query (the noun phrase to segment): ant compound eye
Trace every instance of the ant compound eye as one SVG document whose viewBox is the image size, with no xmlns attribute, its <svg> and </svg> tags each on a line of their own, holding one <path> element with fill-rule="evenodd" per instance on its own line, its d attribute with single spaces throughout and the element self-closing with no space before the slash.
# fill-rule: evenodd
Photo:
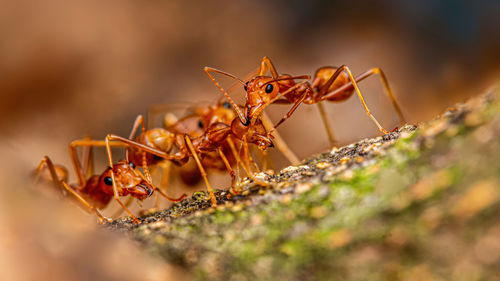
<svg viewBox="0 0 500 281">
<path fill-rule="evenodd" d="M 244 90 L 247 91 L 248 81 L 245 83 Z"/>
<path fill-rule="evenodd" d="M 201 129 L 205 128 L 204 127 L 202 120 L 199 120 L 198 125 L 199 128 Z"/>
<path fill-rule="evenodd" d="M 113 182 L 111 177 L 105 177 L 104 179 L 104 183 L 109 186 L 110 186 L 114 183 Z"/>
<path fill-rule="evenodd" d="M 134 166 L 136 165 L 131 162 L 129 162 L 129 166 L 133 169 L 135 169 L 136 166 Z"/>
<path fill-rule="evenodd" d="M 269 94 L 270 93 L 273 91 L 274 87 L 272 84 L 268 84 L 265 89 L 265 92 Z"/>
<path fill-rule="evenodd" d="M 227 109 L 231 109 L 231 104 L 228 102 L 224 102 L 223 105 L 223 107 Z"/>
</svg>

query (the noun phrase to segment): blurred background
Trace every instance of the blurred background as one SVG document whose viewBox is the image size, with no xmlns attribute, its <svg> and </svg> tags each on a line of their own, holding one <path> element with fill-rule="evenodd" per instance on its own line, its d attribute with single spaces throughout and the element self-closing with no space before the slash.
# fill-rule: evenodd
<svg viewBox="0 0 500 281">
<path fill-rule="evenodd" d="M 429 119 L 455 103 L 479 93 L 497 79 L 500 68 L 500 5 L 499 1 L 397 0 L 359 2 L 315 0 L 241 1 L 162 1 L 20 0 L 3 2 L 0 11 L 0 127 L 2 134 L 0 149 L 0 249 L 0 271 L 23 280 L 30 280 L 32 272 L 23 270 L 26 266 L 43 260 L 56 266 L 35 270 L 45 278 L 68 276 L 76 268 L 88 265 L 95 270 L 81 276 L 108 279 L 125 277 L 99 271 L 97 258 L 82 259 L 76 250 L 85 238 L 98 240 L 97 245 L 118 243 L 104 234 L 95 234 L 94 219 L 68 204 L 32 192 L 29 175 L 45 154 L 70 168 L 67 145 L 73 140 L 88 135 L 101 140 L 109 132 L 127 137 L 136 115 L 146 113 L 150 105 L 178 102 L 216 101 L 221 95 L 201 69 L 210 65 L 243 78 L 257 67 L 263 56 L 270 56 L 280 73 L 311 74 L 320 66 L 347 64 L 357 75 L 376 65 L 384 70 L 409 123 L 415 124 Z M 315 106 L 304 105 L 278 130 L 301 159 L 328 149 L 327 137 Z M 356 96 L 346 102 L 325 104 L 340 144 L 344 144 L 380 134 L 363 110 Z M 371 78 L 359 84 L 373 113 L 387 130 L 398 126 L 397 117 L 378 79 Z M 57 245 L 43 239 L 57 234 L 72 241 L 67 248 L 54 251 Z M 277 105 L 268 111 L 276 122 L 289 107 Z M 287 162 L 274 151 L 272 155 L 278 169 Z M 98 170 L 105 166 L 104 153 L 97 150 Z M 60 217 L 62 212 L 67 216 L 69 210 L 78 223 Z M 144 258 L 136 262 L 145 269 L 152 267 Z M 240 102 L 244 90 L 238 89 L 232 93 Z M 228 88 L 233 82 L 220 77 L 222 84 Z M 152 279 L 169 274 L 153 271 Z M 89 255 L 102 256 L 101 250 L 95 250 Z M 222 186 L 230 184 L 223 174 Z"/>
</svg>

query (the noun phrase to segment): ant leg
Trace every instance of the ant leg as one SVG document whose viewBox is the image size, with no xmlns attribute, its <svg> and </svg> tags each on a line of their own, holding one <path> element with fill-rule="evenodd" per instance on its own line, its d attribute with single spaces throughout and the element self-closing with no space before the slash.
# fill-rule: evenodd
<svg viewBox="0 0 500 281">
<path fill-rule="evenodd" d="M 167 195 L 160 189 L 153 185 L 154 189 L 157 191 L 164 197 L 168 200 L 174 202 L 179 202 L 183 200 L 187 197 L 187 194 L 183 193 L 180 197 L 176 198 L 171 197 Z"/>
<path fill-rule="evenodd" d="M 135 120 L 130 133 L 128 139 L 133 140 L 134 137 L 140 125 L 142 128 L 142 133 L 144 133 L 145 132 L 144 119 L 142 115 L 138 115 Z M 126 151 L 126 160 L 129 161 L 129 152 L 127 148 Z M 144 155 L 143 156 L 144 158 Z"/>
<path fill-rule="evenodd" d="M 168 200 L 172 202 L 179 202 L 183 200 L 187 197 L 187 194 L 183 193 L 180 197 L 176 198 L 171 197 L 167 195 L 164 191 L 165 188 L 159 188 L 150 182 L 153 187 L 155 191 L 158 191 L 158 193 Z M 168 179 L 170 172 L 171 162 L 167 160 L 167 164 L 165 168 L 164 169 L 164 178 L 166 173 L 166 181 L 168 184 Z M 162 186 L 164 183 L 164 179 L 162 176 Z"/>
<path fill-rule="evenodd" d="M 165 191 L 168 186 L 169 181 L 170 177 L 171 162 L 169 161 L 167 161 L 158 165 L 159 167 L 161 164 L 162 173 L 160 185 L 158 188 L 159 188 L 159 190 Z M 155 203 L 154 205 L 156 209 L 159 209 L 160 205 L 160 197 L 158 194 L 156 197 Z M 154 170 L 157 171 L 157 169 Z"/>
<path fill-rule="evenodd" d="M 292 115 L 293 113 L 298 107 L 305 99 L 307 96 L 307 92 L 303 92 L 305 93 L 296 101 L 292 107 L 282 118 L 274 127 L 274 129 L 275 129 Z"/>
<path fill-rule="evenodd" d="M 160 186 L 160 187 L 157 188 L 158 193 L 164 197 L 168 200 L 172 202 L 179 202 L 183 200 L 187 197 L 187 194 L 183 194 L 178 198 L 173 198 L 166 195 L 165 190 L 167 189 L 170 177 L 171 164 L 173 164 L 169 161 L 167 161 L 166 160 L 164 168 L 162 165 L 163 173 Z M 155 203 L 155 207 L 158 208 L 159 206 L 159 197 L 157 197 L 157 199 Z"/>
<path fill-rule="evenodd" d="M 105 140 L 106 144 L 106 148 L 109 165 L 111 171 L 111 175 L 113 190 L 114 198 L 122 207 L 132 218 L 135 224 L 136 223 L 140 223 L 140 222 L 132 213 L 121 201 L 119 197 L 119 194 L 118 189 L 116 183 L 115 176 L 113 170 L 113 163 L 110 144 L 109 142 L 110 140 L 110 135 L 108 135 Z"/>
<path fill-rule="evenodd" d="M 261 160 L 263 168 L 261 168 L 265 171 L 271 169 L 269 170 L 273 170 L 275 169 L 273 163 L 270 158 L 269 153 L 268 155 L 267 151 L 257 150 L 257 154 L 258 152 L 261 156 Z"/>
<path fill-rule="evenodd" d="M 385 89 L 385 90 L 389 97 L 392 103 L 394 108 L 398 115 L 401 124 L 405 124 L 406 122 L 400 107 L 396 100 L 393 92 L 390 87 L 387 79 L 384 73 L 380 68 L 376 67 L 377 68 L 373 68 L 366 72 L 366 75 L 369 76 L 373 74 L 379 74 L 379 76 Z"/>
<path fill-rule="evenodd" d="M 249 176 L 252 175 L 253 175 L 253 171 L 250 168 L 250 163 L 248 149 L 248 144 L 246 140 L 246 137 L 244 137 L 242 142 L 243 150 L 244 163 L 246 167 L 246 168 L 249 172 L 250 173 Z"/>
<path fill-rule="evenodd" d="M 299 159 L 296 155 L 289 147 L 277 131 L 274 131 L 273 135 L 274 137 L 274 142 L 276 146 L 276 147 L 288 160 L 292 165 L 297 165 L 300 163 Z M 270 119 L 267 114 L 263 112 L 261 119 L 266 130 L 270 131 L 274 128 Z"/>
<path fill-rule="evenodd" d="M 391 101 L 395 110 L 398 115 L 401 124 L 406 123 L 404 116 L 400 107 L 396 100 L 393 92 L 389 85 L 388 81 L 382 69 L 375 67 L 361 74 L 355 78 L 356 84 L 363 80 L 375 74 L 379 74 L 380 79 L 383 85 L 385 90 Z M 352 82 L 349 82 L 337 89 L 329 93 L 321 98 L 321 100 L 325 100 L 330 98 L 334 96 L 338 93 L 348 89 L 352 89 L 353 85 Z"/>
<path fill-rule="evenodd" d="M 142 132 L 146 131 L 145 130 L 144 119 L 142 115 L 138 115 L 135 120 L 131 131 L 129 136 L 129 140 L 130 138 L 132 140 L 136 133 L 140 125 L 142 128 Z"/>
<path fill-rule="evenodd" d="M 256 172 L 256 173 L 260 173 L 261 171 L 259 167 L 255 161 L 253 157 L 255 157 L 254 156 L 248 145 L 248 143 L 245 143 L 246 148 L 249 161 L 249 164 L 252 165 Z"/>
<path fill-rule="evenodd" d="M 70 193 L 80 202 L 87 208 L 92 212 L 99 218 L 100 222 L 109 222 L 112 220 L 109 218 L 107 218 L 102 215 L 99 211 L 79 194 L 72 188 L 68 186 L 66 182 L 62 181 L 61 183 L 64 188 Z"/>
<path fill-rule="evenodd" d="M 256 158 L 259 161 L 253 161 L 257 164 L 255 165 L 260 165 L 261 169 L 261 171 L 265 171 L 269 169 L 268 166 L 270 160 L 268 157 L 267 151 L 258 149 L 256 146 L 250 146 L 250 154 L 253 155 L 254 159 Z"/>
<path fill-rule="evenodd" d="M 244 153 L 245 160 L 244 162 L 246 166 L 250 173 L 248 174 L 251 179 L 256 183 L 263 186 L 268 186 L 268 184 L 256 178 L 250 169 L 250 163 L 248 162 L 252 161 L 253 163 L 253 160 L 249 154 L 248 144 L 246 140 L 246 137 L 244 137 L 242 142 Z"/>
<path fill-rule="evenodd" d="M 233 155 L 236 160 L 237 164 L 238 162 L 238 167 L 240 166 L 244 169 L 246 174 L 250 176 L 250 172 L 247 170 L 240 157 L 240 153 L 237 151 L 233 141 L 229 138 L 227 138 L 227 141 L 229 145 Z"/>
<path fill-rule="evenodd" d="M 266 55 L 261 61 L 260 71 L 259 72 L 259 76 L 264 76 L 267 71 L 268 70 L 269 70 L 273 78 L 273 79 L 277 79 L 278 77 L 279 76 L 275 67 L 271 61 Z"/>
<path fill-rule="evenodd" d="M 123 208 L 121 208 L 115 212 L 112 217 L 114 218 L 118 218 L 123 212 L 124 211 Z M 125 203 L 125 206 L 128 207 L 129 207 L 131 203 L 132 203 L 134 198 L 133 197 L 129 197 Z"/>
<path fill-rule="evenodd" d="M 217 150 L 218 152 L 218 153 L 230 175 L 232 180 L 231 185 L 231 193 L 236 194 L 240 193 L 238 192 L 240 191 L 236 191 L 235 187 L 236 177 L 234 172 L 228 161 L 221 148 L 219 146 Z"/>
<path fill-rule="evenodd" d="M 55 166 L 48 156 L 44 156 L 44 157 L 39 164 L 35 172 L 34 184 L 35 184 L 39 183 L 40 175 L 45 165 L 48 168 L 55 188 L 61 191 L 62 195 L 64 196 L 66 195 L 64 191 L 65 190 L 60 187 L 60 182 L 65 180 L 60 180 L 57 174 L 56 168 Z M 63 178 L 67 178 L 67 170 L 66 172 L 64 168 L 60 170 L 64 172 L 63 174 Z"/>
<path fill-rule="evenodd" d="M 171 171 L 172 163 L 171 161 L 164 161 L 165 164 L 164 167 L 162 165 L 163 173 L 161 180 L 159 189 L 160 188 L 164 192 L 167 188 L 169 184 Z"/>
<path fill-rule="evenodd" d="M 337 143 L 337 142 L 333 133 L 333 130 L 329 120 L 327 117 L 325 109 L 322 103 L 320 102 L 317 103 L 317 104 L 325 129 L 326 130 L 329 141 L 331 147 L 335 147 Z"/>
<path fill-rule="evenodd" d="M 186 145 L 187 146 L 196 162 L 202 176 L 205 182 L 211 201 L 211 206 L 213 207 L 217 205 L 217 202 L 214 194 L 210 184 L 208 180 L 207 175 L 205 170 L 191 141 L 188 135 L 185 135 L 184 138 Z"/>
<path fill-rule="evenodd" d="M 94 174 L 93 157 L 93 151 L 92 146 L 84 146 L 82 152 L 82 161 L 83 165 L 82 169 L 85 173 L 85 179 L 89 176 Z M 92 139 L 88 136 L 83 139 L 85 140 L 90 140 Z"/>
<path fill-rule="evenodd" d="M 379 130 L 385 134 L 389 133 L 388 131 L 383 128 L 373 115 L 369 109 L 359 88 L 350 70 L 346 65 L 343 65 L 336 70 L 336 71 L 322 88 L 319 92 L 326 91 L 322 89 L 328 89 L 335 79 L 344 71 L 347 73 L 348 77 L 358 96 L 367 115 L 369 116 L 379 129 Z"/>
</svg>

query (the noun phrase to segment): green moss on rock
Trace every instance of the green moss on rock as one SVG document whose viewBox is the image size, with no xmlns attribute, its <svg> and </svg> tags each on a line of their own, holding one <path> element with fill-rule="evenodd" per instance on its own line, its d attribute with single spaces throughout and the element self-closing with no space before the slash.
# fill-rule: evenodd
<svg viewBox="0 0 500 281">
<path fill-rule="evenodd" d="M 151 251 L 190 270 L 197 279 L 204 280 L 492 280 L 500 275 L 500 155 L 500 104 L 495 93 L 472 99 L 468 104 L 458 105 L 438 118 L 419 127 L 407 126 L 384 136 L 365 140 L 309 158 L 298 166 L 285 168 L 278 174 L 264 176 L 269 186 L 263 187 L 248 183 L 242 196 L 230 197 L 227 191 L 216 191 L 219 207 L 211 209 L 207 194 L 200 192 L 166 210 L 141 218 L 142 224 L 133 225 L 129 219 L 121 219 L 109 224 L 110 228 L 124 230 Z"/>
</svg>

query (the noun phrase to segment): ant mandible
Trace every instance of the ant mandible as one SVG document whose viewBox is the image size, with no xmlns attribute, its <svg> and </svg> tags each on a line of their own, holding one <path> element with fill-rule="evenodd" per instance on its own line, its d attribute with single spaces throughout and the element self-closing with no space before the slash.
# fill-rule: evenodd
<svg viewBox="0 0 500 281">
<path fill-rule="evenodd" d="M 366 113 L 384 134 L 389 133 L 380 124 L 372 114 L 367 105 L 357 83 L 374 74 L 378 74 L 390 99 L 399 117 L 401 123 L 405 122 L 402 112 L 396 100 L 383 71 L 379 68 L 373 68 L 356 77 L 353 76 L 349 67 L 345 65 L 338 67 L 322 67 L 317 70 L 311 83 L 307 82 L 303 82 L 296 84 L 294 80 L 299 78 L 310 79 L 305 76 L 293 77 L 287 74 L 279 75 L 276 69 L 268 57 L 264 57 L 261 62 L 260 68 L 257 75 L 247 81 L 244 86 L 246 94 L 245 113 L 245 118 L 251 120 L 261 114 L 262 108 L 267 107 L 270 103 L 283 104 L 294 104 L 291 108 L 274 127 L 275 129 L 293 114 L 293 113 L 301 103 L 310 104 L 317 104 L 330 142 L 332 146 L 336 143 L 333 132 L 329 123 L 323 106 L 321 102 L 327 100 L 333 102 L 341 102 L 346 100 L 356 92 Z M 211 68 L 205 68 L 205 70 L 216 86 L 221 88 L 209 72 L 216 72 L 234 78 L 235 77 L 222 71 Z M 272 76 L 264 76 L 268 70 Z"/>
</svg>

